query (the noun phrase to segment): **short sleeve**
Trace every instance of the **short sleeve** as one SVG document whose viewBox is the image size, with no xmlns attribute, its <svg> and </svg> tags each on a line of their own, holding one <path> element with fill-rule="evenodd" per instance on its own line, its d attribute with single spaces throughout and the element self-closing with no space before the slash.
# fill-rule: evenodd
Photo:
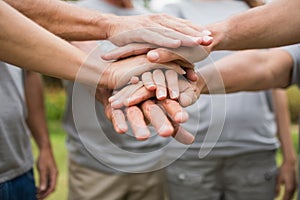
<svg viewBox="0 0 300 200">
<path fill-rule="evenodd" d="M 282 47 L 281 49 L 286 51 L 292 56 L 293 60 L 293 67 L 292 71 L 291 80 L 290 84 L 297 84 L 300 88 L 300 44 L 295 44 L 297 45 L 293 45 Z"/>
</svg>

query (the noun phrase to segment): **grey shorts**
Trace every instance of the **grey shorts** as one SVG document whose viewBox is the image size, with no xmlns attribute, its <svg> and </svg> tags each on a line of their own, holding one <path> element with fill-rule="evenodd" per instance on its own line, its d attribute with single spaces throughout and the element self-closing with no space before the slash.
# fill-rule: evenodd
<svg viewBox="0 0 300 200">
<path fill-rule="evenodd" d="M 168 185 L 170 198 L 172 200 L 253 200 L 273 200 L 275 196 L 275 190 L 277 170 L 275 158 L 275 151 L 269 151 L 265 152 L 248 154 L 226 158 L 210 159 L 178 160 L 168 167 L 167 172 Z"/>
</svg>

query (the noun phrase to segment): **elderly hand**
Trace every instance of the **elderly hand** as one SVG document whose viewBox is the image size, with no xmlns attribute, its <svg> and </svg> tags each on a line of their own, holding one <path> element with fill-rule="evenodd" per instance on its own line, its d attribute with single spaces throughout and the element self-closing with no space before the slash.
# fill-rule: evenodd
<svg viewBox="0 0 300 200">
<path fill-rule="evenodd" d="M 147 54 L 147 58 L 152 62 L 163 63 L 174 62 L 185 68 L 192 68 L 194 67 L 193 63 L 200 61 L 204 59 L 209 55 L 210 51 L 210 47 L 205 47 L 200 45 L 193 47 L 182 47 L 174 49 L 162 48 L 158 46 L 151 44 L 145 44 L 133 43 L 113 50 L 103 55 L 102 58 L 106 60 L 116 60 L 124 58 L 135 55 Z M 211 36 L 204 36 L 210 38 L 207 40 L 209 43 Z"/>
<path fill-rule="evenodd" d="M 200 44 L 205 44 L 205 41 L 203 41 L 202 35 L 203 28 L 197 26 L 186 20 L 181 19 L 177 18 L 164 14 L 152 14 L 148 15 L 128 16 L 117 16 L 111 15 L 109 19 L 110 21 L 107 29 L 107 35 L 109 40 L 118 46 L 122 46 L 131 43 L 135 42 L 140 43 L 149 43 L 154 44 L 160 46 L 171 48 L 177 48 L 181 46 L 196 46 Z"/>
</svg>

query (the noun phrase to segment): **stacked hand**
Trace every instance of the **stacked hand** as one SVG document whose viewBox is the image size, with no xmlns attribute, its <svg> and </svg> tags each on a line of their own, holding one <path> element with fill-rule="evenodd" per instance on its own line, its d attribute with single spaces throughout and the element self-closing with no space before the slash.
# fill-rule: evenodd
<svg viewBox="0 0 300 200">
<path fill-rule="evenodd" d="M 144 44 L 131 44 L 101 56 L 105 59 L 112 59 L 119 60 L 107 64 L 105 75 L 99 79 L 108 88 L 97 87 L 96 98 L 104 105 L 107 116 L 112 122 L 117 133 L 125 133 L 128 129 L 126 121 L 128 121 L 134 133 L 135 137 L 139 140 L 144 140 L 150 137 L 150 132 L 147 126 L 148 122 L 152 125 L 160 136 L 165 137 L 173 136 L 178 141 L 185 144 L 191 144 L 194 140 L 194 136 L 182 128 L 179 124 L 188 121 L 188 113 L 180 106 L 188 106 L 195 102 L 199 96 L 200 92 L 199 79 L 194 72 L 192 63 L 204 59 L 208 54 L 206 49 L 200 46 L 190 47 L 181 47 L 177 49 L 169 49 L 157 48 L 152 45 Z M 147 52 L 150 51 L 147 55 L 139 55 Z M 159 58 L 156 57 L 152 55 L 158 55 Z M 117 89 L 113 93 L 112 89 Z M 137 56 L 126 58 L 133 55 Z M 185 68 L 185 72 L 181 67 Z M 124 58 L 121 60 L 117 59 Z"/>
<path fill-rule="evenodd" d="M 128 129 L 126 119 L 127 118 L 136 138 L 139 140 L 144 140 L 150 137 L 150 133 L 147 127 L 147 122 L 149 122 L 155 129 L 160 136 L 165 137 L 173 136 L 178 141 L 184 144 L 191 144 L 194 140 L 194 136 L 182 128 L 179 124 L 188 121 L 188 113 L 180 106 L 188 106 L 195 102 L 200 94 L 200 90 L 197 89 L 196 82 L 191 82 L 183 77 L 179 77 L 179 74 L 172 70 L 165 70 L 157 69 L 151 72 L 146 72 L 140 76 L 140 80 L 138 82 L 127 85 L 110 97 L 111 94 L 106 91 L 107 96 L 103 95 L 105 93 L 104 89 L 100 89 L 97 93 L 101 95 L 96 95 L 97 99 L 101 101 L 105 106 L 107 116 L 112 122 L 116 131 L 119 133 L 125 133 Z"/>
</svg>

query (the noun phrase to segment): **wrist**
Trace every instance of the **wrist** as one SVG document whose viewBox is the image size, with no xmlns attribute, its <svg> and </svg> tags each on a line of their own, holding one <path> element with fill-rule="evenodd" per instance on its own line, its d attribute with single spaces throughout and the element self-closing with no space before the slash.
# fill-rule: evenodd
<svg viewBox="0 0 300 200">
<path fill-rule="evenodd" d="M 115 24 L 116 26 L 118 17 L 116 15 L 110 14 L 98 14 L 97 19 L 97 25 L 101 33 L 98 33 L 101 35 L 101 39 L 107 39 L 111 37 L 114 30 Z"/>
<path fill-rule="evenodd" d="M 44 143 L 42 145 L 38 145 L 39 152 L 42 153 L 48 152 L 52 150 L 52 148 L 50 142 L 50 141 L 46 142 L 42 142 Z"/>
<path fill-rule="evenodd" d="M 196 93 L 199 98 L 200 94 L 208 94 L 208 90 L 206 84 L 206 83 L 202 75 L 198 72 L 197 73 L 198 78 L 197 76 L 196 91 Z"/>
<path fill-rule="evenodd" d="M 295 166 L 297 164 L 296 157 L 297 156 L 293 156 L 288 158 L 283 158 L 283 164 L 286 164 Z"/>
<path fill-rule="evenodd" d="M 225 21 L 224 22 L 214 23 L 216 24 L 209 25 L 206 27 L 204 27 L 212 33 L 213 41 L 211 45 L 209 46 L 211 49 L 211 51 L 220 50 L 226 50 L 228 49 L 226 40 L 228 40 L 228 38 L 226 36 L 227 30 L 229 26 L 229 22 Z"/>
</svg>

